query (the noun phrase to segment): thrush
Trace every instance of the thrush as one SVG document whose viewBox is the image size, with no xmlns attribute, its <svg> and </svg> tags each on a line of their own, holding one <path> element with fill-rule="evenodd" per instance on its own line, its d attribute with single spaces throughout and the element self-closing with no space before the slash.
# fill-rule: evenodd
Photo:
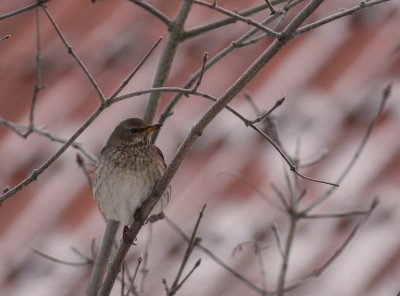
<svg viewBox="0 0 400 296">
<path fill-rule="evenodd" d="M 164 173 L 166 166 L 163 155 L 160 149 L 151 143 L 151 134 L 156 130 L 160 128 L 161 124 L 148 125 L 145 121 L 137 118 L 130 118 L 123 121 L 115 128 L 101 152 L 96 167 L 93 184 L 93 194 L 99 208 L 106 218 L 118 221 L 126 225 L 130 225 L 133 221 L 135 212 L 149 196 L 152 189 Z M 149 221 L 153 222 L 162 217 L 162 210 L 168 205 L 171 190 L 169 186 L 164 192 L 158 202 L 152 210 L 149 216 Z"/>
</svg>

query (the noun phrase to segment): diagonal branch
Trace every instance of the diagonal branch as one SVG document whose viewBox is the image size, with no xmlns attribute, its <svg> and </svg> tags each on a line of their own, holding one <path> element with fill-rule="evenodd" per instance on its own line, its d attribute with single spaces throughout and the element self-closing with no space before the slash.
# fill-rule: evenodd
<svg viewBox="0 0 400 296">
<path fill-rule="evenodd" d="M 391 94 L 392 83 L 390 84 L 382 91 L 382 96 L 378 110 L 374 117 L 371 121 L 361 142 L 354 154 L 354 155 L 348 164 L 338 178 L 337 177 L 336 183 L 339 184 L 343 181 L 354 166 L 357 161 L 358 160 L 368 141 L 373 129 L 377 122 L 384 109 L 386 103 Z M 306 213 L 310 211 L 319 205 L 331 196 L 336 189 L 335 187 L 332 187 L 319 197 L 310 205 L 303 211 Z"/>
<path fill-rule="evenodd" d="M 295 34 L 301 34 L 312 30 L 328 23 L 343 17 L 346 16 L 351 15 L 368 7 L 376 5 L 385 2 L 390 1 L 392 0 L 372 0 L 368 1 L 362 1 L 357 5 L 351 8 L 347 9 L 345 9 L 339 12 L 327 17 L 317 21 L 310 24 L 305 25 L 296 30 Z"/>
<path fill-rule="evenodd" d="M 146 2 L 139 0 L 128 0 L 131 2 L 144 9 L 150 13 L 164 23 L 168 27 L 170 26 L 171 20 L 164 14 L 156 8 L 150 4 Z"/>
<path fill-rule="evenodd" d="M 0 15 L 0 20 L 2 20 L 25 12 L 35 8 L 43 4 L 48 2 L 50 0 L 39 0 L 32 3 L 20 8 L 10 12 Z"/>
<path fill-rule="evenodd" d="M 187 1 L 193 1 L 193 3 L 199 4 L 199 5 L 207 7 L 221 13 L 234 18 L 239 21 L 246 23 L 255 27 L 263 31 L 269 35 L 269 36 L 273 36 L 278 38 L 282 38 L 282 34 L 277 32 L 272 29 L 265 26 L 260 23 L 255 21 L 248 17 L 241 16 L 240 14 L 232 12 L 217 5 L 210 4 L 204 1 L 198 0 L 184 0 Z"/>
<path fill-rule="evenodd" d="M 70 45 L 61 31 L 59 27 L 50 13 L 46 5 L 42 5 L 42 7 L 49 19 L 56 31 L 62 41 L 67 49 L 68 53 L 73 57 L 85 74 L 98 94 L 99 98 L 102 103 L 104 103 L 106 98 L 105 97 L 98 84 L 83 62 L 75 52 L 71 45 Z"/>
<path fill-rule="evenodd" d="M 250 280 L 238 272 L 231 268 L 218 257 L 211 251 L 200 243 L 197 243 L 195 247 L 201 250 L 210 258 L 216 263 L 226 270 L 236 278 L 240 280 L 243 284 L 260 295 L 265 295 L 265 291 L 257 286 Z M 174 230 L 187 242 L 188 242 L 190 238 L 180 229 L 178 225 L 175 224 L 172 220 L 167 217 L 165 217 L 165 219 L 168 225 Z"/>
<path fill-rule="evenodd" d="M 171 296 L 175 294 L 179 289 L 187 278 L 186 276 L 180 283 L 180 279 L 184 269 L 191 254 L 194 248 L 197 244 L 199 241 L 196 237 L 197 230 L 204 213 L 206 206 L 207 205 L 204 205 L 201 210 L 200 212 L 191 236 L 186 250 L 182 261 L 176 276 L 170 289 L 168 289 L 168 296 Z M 195 268 L 201 263 L 196 263 Z M 192 274 L 190 272 L 188 275 Z M 193 268 L 192 271 L 194 270 Z"/>
</svg>

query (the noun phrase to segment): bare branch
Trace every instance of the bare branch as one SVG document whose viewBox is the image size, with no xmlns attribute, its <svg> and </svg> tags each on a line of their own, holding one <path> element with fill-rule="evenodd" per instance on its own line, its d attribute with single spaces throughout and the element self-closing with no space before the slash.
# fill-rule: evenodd
<svg viewBox="0 0 400 296">
<path fill-rule="evenodd" d="M 62 155 L 67 148 L 73 144 L 76 139 L 93 121 L 103 110 L 105 107 L 101 105 L 92 113 L 78 129 L 62 146 L 58 151 L 39 167 L 31 172 L 31 174 L 11 189 L 0 196 L 0 204 L 6 200 L 12 196 L 37 179 L 50 165 Z"/>
<path fill-rule="evenodd" d="M 325 271 L 341 254 L 347 246 L 352 240 L 362 225 L 369 217 L 373 211 L 379 203 L 379 200 L 375 197 L 372 202 L 368 211 L 366 211 L 364 215 L 362 215 L 348 236 L 335 252 L 319 267 L 314 270 L 309 274 L 301 281 L 286 288 L 286 290 L 291 290 L 301 285 L 306 282 L 313 277 L 317 277 Z"/>
<path fill-rule="evenodd" d="M 368 141 L 374 127 L 379 118 L 382 113 L 386 103 L 391 94 L 392 83 L 383 89 L 381 101 L 377 113 L 371 121 L 362 140 L 360 144 L 356 150 L 353 157 L 335 182 L 340 185 L 345 178 L 351 170 L 360 156 L 366 145 Z M 332 187 L 319 197 L 310 205 L 303 211 L 306 213 L 310 211 L 319 205 L 332 195 L 332 193 L 337 189 L 334 187 Z"/>
<path fill-rule="evenodd" d="M 307 25 L 305 25 L 296 30 L 295 34 L 301 34 L 312 30 L 328 23 L 343 17 L 346 16 L 351 15 L 368 7 L 376 5 L 384 2 L 391 1 L 389 0 L 373 0 L 365 1 L 363 0 L 357 5 L 351 8 L 343 10 L 337 13 L 327 17 L 320 20 Z"/>
<path fill-rule="evenodd" d="M 204 205 L 201 210 L 200 212 L 194 228 L 191 235 L 189 242 L 180 266 L 176 276 L 171 287 L 168 291 L 167 295 L 170 296 L 174 295 L 179 289 L 187 278 L 187 277 L 181 282 L 179 282 L 181 276 L 189 258 L 193 250 L 193 249 L 199 241 L 196 237 L 197 230 L 204 213 L 206 206 L 207 205 Z M 195 266 L 192 270 L 188 275 L 190 275 L 194 270 L 200 263 L 200 261 L 197 261 L 199 262 L 195 264 Z"/>
<path fill-rule="evenodd" d="M 198 259 L 191 270 L 188 273 L 178 285 L 173 290 L 171 294 L 167 294 L 170 295 L 174 295 L 176 291 L 178 291 L 187 280 L 200 265 L 201 263 L 201 259 Z"/>
<path fill-rule="evenodd" d="M 92 263 L 90 260 L 86 260 L 83 262 L 73 262 L 62 260 L 46 254 L 38 250 L 34 249 L 32 249 L 33 252 L 38 255 L 51 261 L 61 264 L 74 267 L 79 267 L 89 265 L 93 264 Z"/>
<path fill-rule="evenodd" d="M 205 66 L 204 72 L 206 71 L 216 64 L 219 61 L 226 56 L 231 53 L 237 48 L 237 44 L 243 43 L 250 38 L 260 30 L 257 28 L 253 28 L 233 42 L 232 43 L 209 60 Z M 161 115 L 159 121 L 162 124 L 172 113 L 173 108 L 182 97 L 184 95 L 181 93 L 177 93 L 174 97 L 169 103 Z M 197 82 L 199 75 L 202 73 L 200 68 L 189 80 L 187 80 L 183 86 L 183 88 L 190 89 L 193 84 Z M 304 0 L 298 0 L 296 1 L 292 1 L 286 4 L 282 11 L 286 12 L 297 5 Z M 281 15 L 281 13 L 278 13 L 270 16 L 261 23 L 266 25 L 273 21 Z"/>
<path fill-rule="evenodd" d="M 35 79 L 34 90 L 32 100 L 30 112 L 29 117 L 29 123 L 27 132 L 28 134 L 32 132 L 34 125 L 34 113 L 35 109 L 36 101 L 39 91 L 43 89 L 44 88 L 41 84 L 41 51 L 40 28 L 39 7 L 36 7 L 35 11 L 36 31 L 36 52 L 35 63 L 36 61 L 35 70 L 36 68 Z"/>
<path fill-rule="evenodd" d="M 263 200 L 273 208 L 274 208 L 284 213 L 285 209 L 281 207 L 277 204 L 268 196 L 263 192 L 249 180 L 249 179 L 242 175 L 229 171 L 223 171 L 219 173 L 216 175 L 220 175 L 224 174 L 229 175 L 238 179 L 249 188 L 256 192 L 262 199 Z"/>
<path fill-rule="evenodd" d="M 25 138 L 28 134 L 29 126 L 21 125 L 15 123 L 5 119 L 0 116 L 0 123 L 9 128 L 13 131 L 19 136 Z M 37 134 L 49 139 L 50 141 L 58 143 L 65 144 L 68 140 L 57 136 L 46 130 L 34 126 L 31 128 L 33 133 Z M 70 146 L 82 153 L 87 159 L 91 161 L 91 163 L 96 163 L 96 157 L 88 151 L 82 147 L 81 143 L 73 142 Z"/>
<path fill-rule="evenodd" d="M 240 280 L 243 284 L 255 292 L 260 295 L 266 295 L 262 288 L 257 287 L 253 282 L 246 278 L 238 272 L 234 270 L 231 268 L 219 258 L 211 251 L 208 248 L 204 247 L 200 242 L 196 244 L 196 248 L 198 248 L 203 251 L 206 255 L 219 265 L 226 270 L 236 278 Z M 180 229 L 178 225 L 175 224 L 172 220 L 165 216 L 165 220 L 170 227 L 175 231 L 187 242 L 189 242 L 190 238 Z"/>
<path fill-rule="evenodd" d="M 272 15 L 276 13 L 276 11 L 273 7 L 269 0 L 265 0 L 266 3 L 271 12 L 271 16 Z"/>
<path fill-rule="evenodd" d="M 272 224 L 271 228 L 274 235 L 274 237 L 276 241 L 278 249 L 279 252 L 283 259 L 284 257 L 284 253 L 281 240 L 279 234 L 276 224 Z"/>
<path fill-rule="evenodd" d="M 221 7 L 217 5 L 210 4 L 204 1 L 198 0 L 189 0 L 194 3 L 207 7 L 214 10 L 231 17 L 235 18 L 239 21 L 241 21 L 253 26 L 265 32 L 271 36 L 278 37 L 276 38 L 280 38 L 282 37 L 281 33 L 279 33 L 255 21 L 248 17 L 241 16 L 240 14 L 232 12 Z"/>
<path fill-rule="evenodd" d="M 131 2 L 141 7 L 157 18 L 161 21 L 168 27 L 170 26 L 171 22 L 171 20 L 164 14 L 156 8 L 150 4 L 141 0 L 128 0 Z"/>
<path fill-rule="evenodd" d="M 86 293 L 87 296 L 95 296 L 97 295 L 104 277 L 109 259 L 113 246 L 115 235 L 117 233 L 119 222 L 112 220 L 108 220 L 106 229 L 103 238 L 100 250 L 98 254 L 95 259 L 95 261 L 89 283 L 88 289 Z M 124 279 L 121 280 L 124 281 Z"/>
<path fill-rule="evenodd" d="M 10 12 L 0 15 L 0 20 L 2 20 L 17 15 L 35 8 L 49 1 L 50 0 L 39 0 L 32 3 L 20 8 Z"/>
<path fill-rule="evenodd" d="M 126 86 L 136 73 L 140 70 L 143 65 L 154 51 L 156 48 L 160 43 L 163 37 L 159 37 L 159 38 L 155 43 L 148 51 L 144 56 L 139 62 L 138 64 L 132 71 L 128 76 L 116 89 L 113 93 L 107 100 L 111 100 L 117 96 Z"/>
<path fill-rule="evenodd" d="M 78 64 L 85 74 L 97 92 L 99 96 L 100 102 L 104 103 L 106 99 L 104 95 L 99 86 L 90 72 L 83 62 L 75 52 L 75 51 L 72 47 L 68 42 L 58 26 L 54 19 L 51 15 L 46 5 L 42 5 L 42 7 L 49 19 L 56 31 L 62 41 L 67 49 L 68 53 L 72 55 L 72 56 Z"/>
<path fill-rule="evenodd" d="M 184 26 L 188 16 L 190 10 L 192 5 L 192 1 L 182 1 L 177 15 L 173 21 L 174 25 L 169 27 L 169 34 L 166 46 L 165 47 L 161 56 L 153 82 L 152 87 L 160 87 L 164 85 L 166 81 L 170 71 L 173 60 L 174 60 L 177 49 L 181 41 L 181 35 L 184 30 Z M 145 110 L 143 117 L 145 121 L 149 123 L 153 122 L 154 116 L 159 102 L 160 96 L 160 92 L 154 92 L 150 94 Z"/>
<path fill-rule="evenodd" d="M 314 165 L 322 160 L 328 155 L 329 151 L 328 149 L 323 149 L 320 153 L 319 155 L 318 155 L 313 159 L 307 161 L 303 161 L 299 162 L 298 166 L 301 168 L 305 168 L 310 167 Z"/>
<path fill-rule="evenodd" d="M 282 105 L 285 99 L 285 96 L 277 101 L 276 102 L 273 107 L 262 115 L 255 119 L 256 120 L 250 120 L 252 121 L 245 122 L 246 126 L 250 125 L 251 124 L 255 124 L 259 122 L 264 120 L 267 117 L 277 108 Z"/>
<path fill-rule="evenodd" d="M 205 69 L 205 66 L 207 62 L 208 58 L 208 54 L 206 51 L 203 56 L 202 64 L 200 74 L 196 84 L 193 88 L 192 90 L 194 91 L 198 91 L 197 90 L 200 85 L 201 84 Z"/>
<path fill-rule="evenodd" d="M 276 295 L 278 296 L 282 296 L 284 294 L 285 290 L 285 284 L 287 271 L 288 267 L 289 257 L 292 249 L 294 237 L 298 220 L 297 219 L 294 215 L 290 215 L 290 221 L 289 228 L 285 244 L 285 247 L 283 251 L 282 265 L 281 266 L 278 278 L 277 289 Z"/>
<path fill-rule="evenodd" d="M 184 32 L 183 37 L 183 39 L 186 39 L 195 37 L 199 35 L 219 28 L 227 25 L 235 23 L 237 20 L 234 16 L 230 16 L 226 18 L 225 19 L 216 21 L 205 25 L 201 25 L 197 27 L 192 28 Z M 259 6 L 250 8 L 249 9 L 238 12 L 238 14 L 244 17 L 247 17 L 263 10 L 267 7 L 265 4 Z"/>
<path fill-rule="evenodd" d="M 143 262 L 142 267 L 140 271 L 142 276 L 141 275 L 141 279 L 139 289 L 139 293 L 143 295 L 144 291 L 145 281 L 149 272 L 148 264 L 149 256 L 149 252 L 150 246 L 152 242 L 152 238 L 153 234 L 152 230 L 153 228 L 151 224 L 150 223 L 148 230 L 148 235 L 145 244 L 144 249 Z"/>
<path fill-rule="evenodd" d="M 134 282 L 137 276 L 139 269 L 140 266 L 143 260 L 143 259 L 140 255 L 137 260 L 137 263 L 133 277 L 130 280 L 130 284 L 128 288 L 127 293 L 126 292 L 125 296 L 129 296 L 129 295 L 132 290 L 135 295 L 136 295 L 135 287 Z"/>
</svg>

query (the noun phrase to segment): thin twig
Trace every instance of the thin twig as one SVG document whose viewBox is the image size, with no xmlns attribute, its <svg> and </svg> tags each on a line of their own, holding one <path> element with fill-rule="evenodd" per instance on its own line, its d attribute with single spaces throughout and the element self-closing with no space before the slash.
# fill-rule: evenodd
<svg viewBox="0 0 400 296">
<path fill-rule="evenodd" d="M 94 256 L 90 257 L 85 254 L 76 248 L 75 247 L 71 247 L 72 252 L 73 252 L 85 260 L 86 261 L 91 263 L 89 264 L 93 264 L 94 260 Z"/>
<path fill-rule="evenodd" d="M 143 257 L 139 256 L 137 260 L 137 263 L 133 277 L 130 280 L 130 286 L 128 288 L 127 292 L 125 296 L 129 296 L 130 292 L 131 291 L 135 291 L 135 289 L 134 282 L 137 276 L 139 269 L 140 266 L 143 260 Z M 135 295 L 135 292 L 134 293 Z"/>
<path fill-rule="evenodd" d="M 101 105 L 93 112 L 75 132 L 62 146 L 59 150 L 40 166 L 32 171 L 29 176 L 24 179 L 8 191 L 4 193 L 0 196 L 0 204 L 24 188 L 31 183 L 37 180 L 38 177 L 51 165 L 67 150 L 67 148 L 71 146 L 78 137 L 93 121 L 100 113 L 104 110 L 105 106 Z"/>
<path fill-rule="evenodd" d="M 182 285 L 183 280 L 181 284 L 179 281 L 189 258 L 193 250 L 193 249 L 199 241 L 196 239 L 196 235 L 198 227 L 203 216 L 206 206 L 207 205 L 204 205 L 201 210 L 200 212 L 194 228 L 191 235 L 190 239 L 180 266 L 175 278 L 171 287 L 168 291 L 168 296 L 171 296 L 175 294 Z M 195 267 L 198 264 L 196 263 Z"/>
<path fill-rule="evenodd" d="M 0 123 L 7 127 L 16 133 L 20 137 L 26 138 L 27 132 L 29 130 L 29 126 L 17 124 L 11 121 L 7 120 L 0 116 Z M 50 141 L 58 143 L 65 144 L 68 140 L 57 136 L 46 130 L 33 126 L 32 133 L 37 134 L 49 139 Z M 88 151 L 82 147 L 81 143 L 74 142 L 70 145 L 72 147 L 80 152 L 92 163 L 96 163 L 96 157 Z"/>
<path fill-rule="evenodd" d="M 295 234 L 297 224 L 298 220 L 296 216 L 292 215 L 288 211 L 290 220 L 289 228 L 285 244 L 285 247 L 283 251 L 283 255 L 282 262 L 278 278 L 276 295 L 278 296 L 282 296 L 284 294 L 285 290 L 285 284 L 288 267 L 289 259 L 290 254 L 293 246 L 293 242 Z"/>
<path fill-rule="evenodd" d="M 150 4 L 144 1 L 140 0 L 128 0 L 131 2 L 144 9 L 157 18 L 161 21 L 168 27 L 170 26 L 171 20 L 164 14 L 159 10 Z"/>
<path fill-rule="evenodd" d="M 93 264 L 92 263 L 92 262 L 88 260 L 83 262 L 73 262 L 62 260 L 46 254 L 38 250 L 34 249 L 31 250 L 36 254 L 49 260 L 54 262 L 69 266 L 75 267 L 79 267 L 89 265 Z"/>
<path fill-rule="evenodd" d="M 151 223 L 148 228 L 148 235 L 145 244 L 144 248 L 144 252 L 142 260 L 143 262 L 142 267 L 140 270 L 141 274 L 141 278 L 139 288 L 139 293 L 143 295 L 144 291 L 145 281 L 149 272 L 148 263 L 150 246 L 152 242 L 153 232 L 153 227 Z"/>
<path fill-rule="evenodd" d="M 39 7 L 36 7 L 35 11 L 36 31 L 36 52 L 35 63 L 36 61 L 35 70 L 36 68 L 35 78 L 34 91 L 33 93 L 31 107 L 29 117 L 29 124 L 28 133 L 32 132 L 32 130 L 34 126 L 34 113 L 35 109 L 36 101 L 39 91 L 43 89 L 43 87 L 41 84 L 41 51 L 40 28 Z"/>
<path fill-rule="evenodd" d="M 268 196 L 263 192 L 247 178 L 245 176 L 229 171 L 223 171 L 217 174 L 218 175 L 228 175 L 234 177 L 238 179 L 245 185 L 249 188 L 256 192 L 262 199 L 263 200 L 273 208 L 274 208 L 282 212 L 286 210 L 277 204 Z"/>
<path fill-rule="evenodd" d="M 187 280 L 200 265 L 201 263 L 201 259 L 198 259 L 192 268 L 188 273 L 182 280 L 168 295 L 174 295 L 183 285 Z"/>
<path fill-rule="evenodd" d="M 21 13 L 28 11 L 37 7 L 49 1 L 50 0 L 39 0 L 32 3 L 20 8 L 10 12 L 0 15 L 0 20 L 6 19 L 7 18 L 12 17 Z"/>
<path fill-rule="evenodd" d="M 207 62 L 208 58 L 208 54 L 206 51 L 203 56 L 201 69 L 199 78 L 198 79 L 195 86 L 194 86 L 192 90 L 194 91 L 198 91 L 197 90 L 200 85 L 201 84 L 205 69 L 205 66 Z"/>
<path fill-rule="evenodd" d="M 102 91 L 93 76 L 83 62 L 75 52 L 75 51 L 70 44 L 69 44 L 64 35 L 61 31 L 58 25 L 50 13 L 46 5 L 42 4 L 42 7 L 49 19 L 56 31 L 62 41 L 67 49 L 68 53 L 73 57 L 85 74 L 98 94 L 101 103 L 104 103 L 106 99 Z"/>
<path fill-rule="evenodd" d="M 279 234 L 276 224 L 272 224 L 271 228 L 274 235 L 274 237 L 276 241 L 278 249 L 279 252 L 283 259 L 284 257 L 284 252 L 282 247 L 282 243 Z"/>
<path fill-rule="evenodd" d="M 266 248 L 261 247 L 256 241 L 256 254 L 258 255 L 260 272 L 262 286 L 264 291 L 267 291 L 267 277 L 265 268 L 264 263 L 263 253 L 261 252 Z"/>
<path fill-rule="evenodd" d="M 271 16 L 272 15 L 276 13 L 276 11 L 273 7 L 269 0 L 265 0 L 266 3 L 271 12 Z"/>
<path fill-rule="evenodd" d="M 226 270 L 236 278 L 240 280 L 243 284 L 252 290 L 261 295 L 265 295 L 265 294 L 262 288 L 260 288 L 254 284 L 251 280 L 247 279 L 247 278 L 231 268 L 219 258 L 211 251 L 208 248 L 204 247 L 200 242 L 196 244 L 196 248 L 200 249 L 201 250 L 210 258 L 219 265 Z M 167 217 L 165 217 L 165 220 L 170 227 L 175 231 L 187 242 L 191 239 L 182 231 L 182 230 L 179 226 L 170 219 Z"/>
<path fill-rule="evenodd" d="M 303 161 L 299 162 L 298 167 L 301 168 L 307 168 L 312 166 L 316 164 L 322 160 L 328 155 L 329 151 L 328 149 L 324 149 L 320 152 L 321 153 L 312 159 L 307 161 Z"/>
<path fill-rule="evenodd" d="M 312 30 L 328 23 L 343 17 L 346 16 L 351 15 L 368 7 L 376 5 L 384 2 L 391 1 L 389 0 L 372 0 L 368 1 L 362 1 L 357 5 L 351 8 L 345 9 L 339 12 L 327 17 L 307 25 L 305 25 L 296 30 L 295 34 L 301 34 Z"/>
<path fill-rule="evenodd" d="M 307 214 L 303 216 L 303 215 L 300 217 L 307 219 L 325 219 L 338 218 L 342 218 L 358 216 L 366 215 L 371 210 L 369 209 L 367 210 L 360 210 L 344 212 L 332 213 L 317 214 L 307 215 Z"/>
<path fill-rule="evenodd" d="M 311 272 L 302 280 L 298 283 L 289 286 L 284 290 L 292 290 L 303 284 L 312 278 L 317 277 L 323 273 L 341 254 L 354 237 L 362 225 L 369 217 L 373 211 L 379 203 L 378 197 L 375 197 L 370 205 L 369 210 L 365 212 L 365 214 L 361 216 L 356 224 L 352 230 L 344 241 L 334 253 L 319 267 L 315 269 Z"/>
<path fill-rule="evenodd" d="M 224 26 L 235 23 L 238 20 L 234 17 L 230 16 L 227 18 L 213 22 L 203 25 L 199 25 L 198 27 L 194 27 L 185 31 L 183 34 L 182 38 L 185 40 L 186 39 L 192 38 L 202 34 L 210 31 L 215 30 Z M 264 4 L 258 6 L 250 8 L 246 10 L 241 11 L 236 14 L 238 14 L 244 17 L 247 17 L 264 10 L 267 6 Z"/>
<path fill-rule="evenodd" d="M 382 113 L 386 103 L 391 94 L 392 84 L 388 84 L 390 85 L 386 86 L 382 93 L 382 96 L 379 107 L 376 114 L 371 121 L 360 144 L 356 150 L 353 157 L 343 171 L 339 176 L 336 181 L 337 185 L 338 184 L 342 183 L 345 178 L 351 170 L 360 156 L 366 145 L 372 132 L 372 131 L 376 124 L 379 118 Z M 310 205 L 303 212 L 307 213 L 319 205 L 332 195 L 332 193 L 337 189 L 334 187 L 332 187 L 319 197 Z"/>
<path fill-rule="evenodd" d="M 211 4 L 204 1 L 198 0 L 185 0 L 188 1 L 192 1 L 192 2 L 209 8 L 226 15 L 235 18 L 239 21 L 246 23 L 255 27 L 265 32 L 271 36 L 278 37 L 276 38 L 281 38 L 282 34 L 275 31 L 274 30 L 267 27 L 260 23 L 259 23 L 248 17 L 245 17 L 238 14 L 230 11 L 221 7 L 221 6 Z"/>
<path fill-rule="evenodd" d="M 163 37 L 159 37 L 159 38 L 154 44 L 147 52 L 139 62 L 138 64 L 127 77 L 122 82 L 107 100 L 111 100 L 117 96 L 126 86 L 136 73 L 140 70 L 143 65 L 154 51 L 156 48 L 160 43 Z"/>
<path fill-rule="evenodd" d="M 247 122 L 245 122 L 246 126 L 253 124 L 255 124 L 259 122 L 264 120 L 267 117 L 277 108 L 282 105 L 285 99 L 285 97 L 282 98 L 275 102 L 274 106 L 269 110 L 254 120 L 250 120 Z"/>
</svg>

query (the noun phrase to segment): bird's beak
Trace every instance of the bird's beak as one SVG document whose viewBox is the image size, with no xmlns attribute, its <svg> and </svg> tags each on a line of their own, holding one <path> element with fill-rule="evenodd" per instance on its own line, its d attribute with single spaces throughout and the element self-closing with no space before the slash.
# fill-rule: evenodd
<svg viewBox="0 0 400 296">
<path fill-rule="evenodd" d="M 155 125 L 148 126 L 145 131 L 146 136 L 147 135 L 153 132 L 158 129 L 163 125 L 161 124 L 153 124 Z"/>
</svg>

